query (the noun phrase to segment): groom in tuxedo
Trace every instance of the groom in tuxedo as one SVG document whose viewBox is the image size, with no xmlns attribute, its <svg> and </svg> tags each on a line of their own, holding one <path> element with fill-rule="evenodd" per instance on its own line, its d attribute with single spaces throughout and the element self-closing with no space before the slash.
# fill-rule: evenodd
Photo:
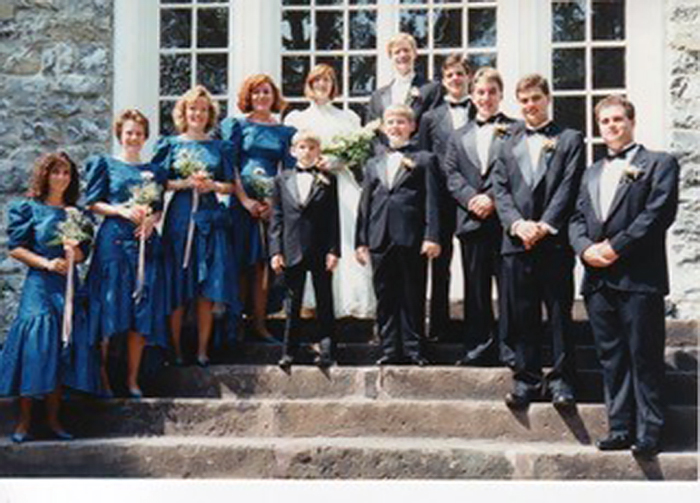
<svg viewBox="0 0 700 503">
<path fill-rule="evenodd" d="M 440 253 L 438 213 L 436 203 L 436 158 L 428 152 L 420 151 L 408 141 L 415 127 L 413 111 L 407 105 L 391 105 L 384 113 L 382 126 L 390 144 L 383 152 L 369 159 L 365 166 L 365 174 L 356 225 L 356 259 L 363 265 L 371 261 L 373 274 L 373 283 L 377 300 L 377 324 L 384 355 L 376 362 L 380 365 L 399 363 L 405 361 L 422 366 L 428 363 L 421 355 L 420 344 L 424 329 L 425 281 L 426 257 L 435 259 Z"/>
<path fill-rule="evenodd" d="M 429 338 L 433 340 L 447 340 L 449 327 L 449 303 L 450 267 L 453 251 L 452 241 L 455 230 L 457 207 L 447 188 L 445 157 L 448 141 L 453 132 L 466 124 L 474 116 L 474 106 L 469 97 L 469 89 L 471 72 L 468 64 L 461 54 L 452 54 L 446 58 L 442 66 L 442 85 L 446 95 L 441 104 L 425 113 L 420 123 L 418 138 L 420 148 L 436 155 L 439 167 L 437 179 L 438 183 L 438 207 L 440 222 L 440 237 L 441 255 L 431 263 L 431 283 L 429 325 L 430 329 Z"/>
<path fill-rule="evenodd" d="M 540 394 L 551 393 L 552 403 L 558 408 L 569 408 L 575 404 L 573 390 L 574 369 L 571 313 L 574 293 L 573 280 L 574 255 L 568 241 L 567 224 L 572 213 L 585 163 L 583 135 L 578 131 L 562 128 L 550 119 L 548 110 L 551 99 L 548 82 L 542 76 L 534 74 L 520 79 L 516 87 L 516 96 L 525 122 L 514 130 L 500 150 L 494 169 L 493 181 L 497 212 L 503 229 L 502 264 L 500 331 L 502 336 L 501 357 L 513 370 L 514 388 L 504 399 L 510 408 L 526 408 L 532 400 Z M 547 316 L 552 338 L 553 368 L 543 379 L 541 358 L 542 324 L 542 303 L 547 308 Z"/>
<path fill-rule="evenodd" d="M 663 296 L 669 292 L 666 251 L 666 232 L 675 219 L 678 202 L 679 167 L 675 158 L 666 153 L 649 151 L 634 141 L 635 107 L 624 97 L 612 95 L 597 103 L 595 112 L 601 135 L 608 149 L 608 155 L 587 169 L 582 181 L 575 212 L 569 224 L 570 242 L 586 267 L 582 289 L 603 373 L 609 435 L 595 443 L 600 450 L 632 449 L 634 455 L 652 458 L 659 449 L 660 432 L 663 424 L 662 391 L 664 372 L 665 325 Z"/>
<path fill-rule="evenodd" d="M 457 217 L 456 232 L 460 240 L 465 288 L 464 299 L 465 320 L 467 332 L 462 338 L 466 348 L 465 354 L 456 364 L 463 365 L 487 361 L 495 357 L 499 339 L 492 304 L 492 285 L 494 278 L 500 290 L 500 250 L 502 230 L 496 214 L 492 179 L 497 153 L 501 145 L 508 136 L 510 127 L 515 122 L 500 111 L 503 94 L 503 82 L 499 72 L 492 68 L 482 67 L 474 76 L 472 83 L 472 101 L 475 111 L 475 118 L 450 136 L 443 168 L 446 173 L 450 198 L 457 203 Z"/>
</svg>

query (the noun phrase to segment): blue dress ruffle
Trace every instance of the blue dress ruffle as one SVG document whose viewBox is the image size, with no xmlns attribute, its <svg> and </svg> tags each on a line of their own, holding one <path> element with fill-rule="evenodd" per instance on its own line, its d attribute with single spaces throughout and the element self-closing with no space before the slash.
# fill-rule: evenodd
<svg viewBox="0 0 700 503">
<path fill-rule="evenodd" d="M 165 277 L 160 236 L 155 230 L 146 242 L 144 291 L 138 302 L 132 297 L 137 285 L 139 241 L 134 235 L 135 224 L 123 218 L 110 216 L 105 218 L 99 230 L 88 276 L 88 287 L 91 300 L 90 307 L 91 333 L 97 341 L 133 331 L 144 336 L 148 344 L 162 346 L 167 345 Z M 164 187 L 166 180 L 166 173 L 156 164 L 130 164 L 107 156 L 95 156 L 88 160 L 86 199 L 87 205 L 103 202 L 113 205 L 123 204 L 132 197 L 132 188 L 140 185 L 149 172 L 153 181 Z M 160 201 L 153 205 L 153 211 L 162 211 L 162 196 Z"/>
<path fill-rule="evenodd" d="M 99 350 L 90 340 L 86 313 L 85 292 L 79 288 L 77 271 L 74 271 L 76 288 L 73 327 L 70 344 L 65 348 L 61 343 L 61 332 L 65 298 L 66 276 L 44 270 L 30 268 L 24 283 L 17 316 L 11 326 L 0 355 L 0 396 L 40 397 L 54 391 L 62 384 L 85 392 L 96 393 L 99 389 Z M 48 259 L 63 257 L 63 245 L 49 244 L 56 238 L 57 224 L 65 219 L 66 213 L 63 208 L 51 206 L 32 200 L 12 202 L 8 210 L 8 248 L 25 248 Z"/>
<path fill-rule="evenodd" d="M 166 289 L 170 312 L 199 297 L 207 298 L 217 303 L 225 304 L 230 314 L 238 315 L 241 310 L 238 288 L 238 269 L 229 236 L 233 231 L 234 224 L 229 213 L 214 193 L 200 194 L 198 209 L 194 216 L 195 230 L 189 267 L 183 268 L 186 241 L 193 200 L 193 190 L 174 191 L 166 213 L 163 229 L 163 241 L 166 275 Z M 159 141 L 153 160 L 165 170 L 169 179 L 174 180 L 180 178 L 173 165 L 181 149 L 195 150 L 206 165 L 213 180 L 230 183 L 233 179 L 234 146 L 229 142 L 220 140 L 194 141 L 173 137 L 164 137 Z"/>
<path fill-rule="evenodd" d="M 275 177 L 280 169 L 293 168 L 297 160 L 290 154 L 291 140 L 297 129 L 281 124 L 266 124 L 253 122 L 243 118 L 227 118 L 220 123 L 220 136 L 237 146 L 239 175 L 244 189 L 248 195 L 252 197 L 250 182 L 254 170 L 259 167 L 263 168 L 268 176 Z M 240 222 L 240 226 L 243 230 L 242 236 L 236 236 L 233 241 L 237 257 L 249 265 L 267 261 L 268 255 L 265 244 L 266 231 L 258 219 L 254 219 L 240 204 L 237 199 L 231 198 L 231 215 L 234 220 Z"/>
</svg>

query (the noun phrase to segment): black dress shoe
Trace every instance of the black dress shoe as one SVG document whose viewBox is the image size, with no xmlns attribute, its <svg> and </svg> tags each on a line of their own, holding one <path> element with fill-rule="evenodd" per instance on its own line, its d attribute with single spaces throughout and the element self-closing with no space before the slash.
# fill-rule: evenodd
<svg viewBox="0 0 700 503">
<path fill-rule="evenodd" d="M 514 390 L 506 395 L 504 400 L 507 406 L 512 409 L 524 409 L 528 407 L 530 403 L 534 398 L 537 392 L 537 387 L 519 382 L 515 383 Z"/>
<path fill-rule="evenodd" d="M 409 363 L 416 366 L 423 367 L 429 365 L 429 361 L 426 359 L 420 356 L 412 356 L 414 357 L 409 357 Z"/>
<path fill-rule="evenodd" d="M 278 366 L 284 371 L 288 371 L 291 367 L 293 363 L 293 357 L 285 354 L 282 357 L 278 362 Z"/>
<path fill-rule="evenodd" d="M 600 439 L 596 440 L 595 444 L 598 450 L 602 451 L 606 451 L 625 450 L 629 449 L 632 445 L 632 441 L 630 437 L 625 435 L 621 435 L 611 435 L 607 437 Z"/>
<path fill-rule="evenodd" d="M 648 438 L 643 438 L 638 440 L 632 445 L 631 450 L 632 454 L 636 457 L 645 459 L 649 459 L 654 457 L 658 454 L 659 450 L 658 442 L 652 439 Z"/>
<path fill-rule="evenodd" d="M 376 361 L 376 365 L 382 366 L 387 365 L 391 365 L 396 364 L 399 362 L 398 361 L 395 357 L 384 355 Z"/>
<path fill-rule="evenodd" d="M 321 369 L 329 368 L 334 365 L 334 362 L 330 355 L 319 354 L 314 357 L 314 364 Z"/>
</svg>

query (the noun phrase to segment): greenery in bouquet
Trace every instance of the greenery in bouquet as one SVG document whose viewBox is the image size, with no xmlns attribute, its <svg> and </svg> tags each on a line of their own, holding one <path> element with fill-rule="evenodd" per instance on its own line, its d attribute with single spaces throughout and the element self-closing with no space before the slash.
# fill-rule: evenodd
<svg viewBox="0 0 700 503">
<path fill-rule="evenodd" d="M 366 162 L 371 156 L 373 152 L 373 141 L 382 122 L 378 119 L 369 123 L 359 130 L 348 133 L 335 136 L 329 145 L 325 146 L 322 150 L 323 154 L 332 156 L 341 161 L 344 166 L 351 170 L 356 179 L 361 180 L 363 167 Z"/>
<path fill-rule="evenodd" d="M 74 240 L 80 243 L 92 241 L 94 234 L 94 225 L 92 220 L 84 213 L 78 209 L 73 207 L 66 208 L 66 220 L 57 224 L 57 232 L 56 237 L 48 244 L 55 245 L 59 245 L 63 244 L 64 240 Z"/>
<path fill-rule="evenodd" d="M 161 197 L 161 187 L 155 182 L 153 174 L 149 172 L 142 172 L 142 182 L 139 184 L 131 187 L 131 197 L 126 204 L 128 207 L 139 206 L 144 206 L 153 209 L 159 201 Z"/>
<path fill-rule="evenodd" d="M 258 167 L 253 170 L 251 175 L 248 178 L 248 186 L 252 193 L 248 195 L 259 201 L 262 201 L 268 198 L 272 197 L 274 186 L 274 178 L 267 175 L 266 171 L 262 167 Z"/>
<path fill-rule="evenodd" d="M 184 179 L 194 175 L 201 175 L 208 176 L 207 165 L 202 160 L 199 153 L 192 149 L 184 148 L 178 151 L 173 166 L 180 177 Z"/>
</svg>

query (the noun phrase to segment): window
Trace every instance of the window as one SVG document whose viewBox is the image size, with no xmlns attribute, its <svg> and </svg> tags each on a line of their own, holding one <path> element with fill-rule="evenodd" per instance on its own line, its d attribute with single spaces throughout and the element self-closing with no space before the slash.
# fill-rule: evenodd
<svg viewBox="0 0 700 503">
<path fill-rule="evenodd" d="M 290 100 L 290 109 L 303 108 L 306 101 L 303 94 L 305 77 L 315 64 L 325 63 L 333 67 L 337 74 L 340 90 L 340 105 L 354 109 L 362 117 L 365 103 L 377 84 L 377 13 L 376 0 L 282 0 L 282 21 L 281 40 L 282 92 Z"/>
<path fill-rule="evenodd" d="M 230 56 L 231 50 L 231 10 L 226 0 L 160 0 L 159 25 L 159 129 L 161 134 L 170 134 L 174 132 L 171 113 L 177 98 L 196 84 L 202 84 L 210 91 L 220 104 L 222 117 L 226 115 L 228 109 Z"/>
<path fill-rule="evenodd" d="M 627 51 L 625 5 L 625 0 L 568 0 L 551 2 L 551 29 L 552 87 L 554 102 L 554 117 L 560 123 L 583 132 L 587 142 L 587 160 L 593 161 L 606 153 L 600 137 L 593 111 L 597 102 L 609 93 L 626 93 L 626 55 Z"/>
</svg>

